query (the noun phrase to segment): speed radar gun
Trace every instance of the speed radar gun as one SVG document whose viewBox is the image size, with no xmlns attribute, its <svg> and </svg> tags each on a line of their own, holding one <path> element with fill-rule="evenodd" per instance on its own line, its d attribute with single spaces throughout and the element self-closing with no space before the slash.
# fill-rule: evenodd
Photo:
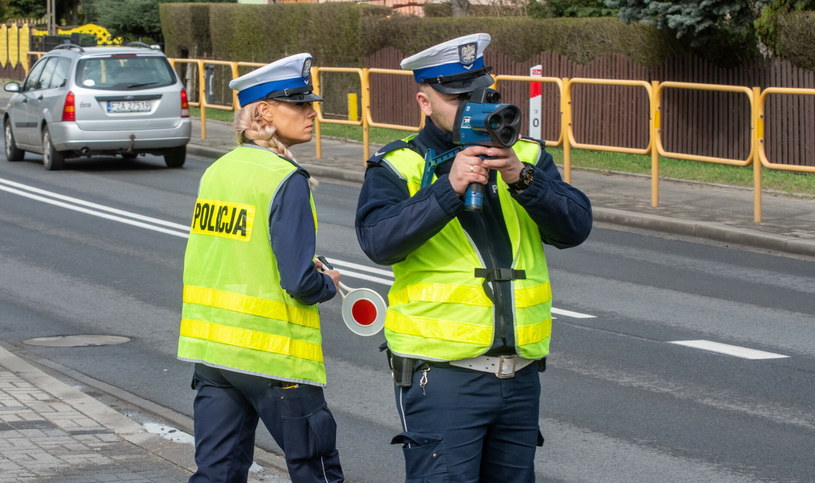
<svg viewBox="0 0 815 483">
<path fill-rule="evenodd" d="M 341 311 L 344 322 L 351 331 L 360 336 L 372 336 L 381 331 L 384 326 L 385 316 L 387 305 L 382 297 L 372 289 L 366 288 L 351 288 L 340 282 L 338 288 L 338 292 L 342 299 L 342 306 Z M 330 270 L 335 269 L 323 256 L 316 257 L 323 263 L 324 267 Z"/>
<path fill-rule="evenodd" d="M 511 147 L 518 140 L 521 121 L 521 112 L 519 107 L 511 104 L 500 104 L 501 96 L 497 90 L 486 87 L 474 90 L 467 101 L 460 104 L 456 114 L 453 130 L 453 142 L 459 146 L 437 156 L 431 148 L 425 155 L 425 169 L 423 174 L 422 187 L 429 185 L 436 166 L 454 158 L 457 153 L 469 145 L 477 145 L 501 147 Z M 464 194 L 465 211 L 481 211 L 483 204 L 483 192 L 484 186 L 478 183 L 471 183 Z"/>
</svg>

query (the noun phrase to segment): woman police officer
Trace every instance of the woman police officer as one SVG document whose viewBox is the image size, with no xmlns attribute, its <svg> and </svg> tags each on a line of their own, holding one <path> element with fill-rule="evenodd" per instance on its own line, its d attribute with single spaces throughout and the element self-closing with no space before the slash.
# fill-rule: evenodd
<svg viewBox="0 0 815 483">
<path fill-rule="evenodd" d="M 196 363 L 192 386 L 197 392 L 194 403 L 195 455 L 197 470 L 189 481 L 246 481 L 252 461 L 257 422 L 260 418 L 283 451 L 292 481 L 343 481 L 343 475 L 336 446 L 336 422 L 327 407 L 323 391 L 326 381 L 317 304 L 335 296 L 340 272 L 326 269 L 316 259 L 316 216 L 307 173 L 296 164 L 288 147 L 310 141 L 316 112 L 311 103 L 324 100 L 312 92 L 309 77 L 312 57 L 304 53 L 282 59 L 233 80 L 229 86 L 238 92 L 241 109 L 235 114 L 235 126 L 240 145 L 208 167 L 201 180 L 184 262 L 183 306 L 177 357 Z"/>
</svg>

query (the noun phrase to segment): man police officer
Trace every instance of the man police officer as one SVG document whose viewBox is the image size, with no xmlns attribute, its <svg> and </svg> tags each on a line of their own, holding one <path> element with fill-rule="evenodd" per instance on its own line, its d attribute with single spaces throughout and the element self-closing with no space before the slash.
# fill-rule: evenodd
<svg viewBox="0 0 815 483">
<path fill-rule="evenodd" d="M 564 182 L 542 142 L 523 138 L 510 147 L 471 145 L 458 152 L 452 161 L 437 165 L 430 185 L 422 186 L 426 152 L 444 153 L 456 147 L 452 135 L 458 107 L 474 90 L 489 87 L 493 82 L 482 57 L 491 37 L 484 33 L 464 36 L 439 44 L 403 60 L 402 69 L 411 70 L 418 85 L 417 102 L 428 120 L 419 134 L 387 145 L 369 160 L 356 214 L 356 232 L 363 251 L 376 263 L 393 266 L 395 281 L 390 291 L 385 334 L 396 386 L 395 395 L 403 430 L 392 442 L 403 444 L 407 481 L 534 481 L 534 453 L 544 443 L 538 427 L 540 390 L 539 370 L 543 370 L 551 333 L 551 293 L 543 243 L 564 249 L 578 245 L 586 239 L 593 223 L 589 199 L 581 192 Z M 470 183 L 486 184 L 482 211 L 466 211 L 462 196 Z"/>
</svg>

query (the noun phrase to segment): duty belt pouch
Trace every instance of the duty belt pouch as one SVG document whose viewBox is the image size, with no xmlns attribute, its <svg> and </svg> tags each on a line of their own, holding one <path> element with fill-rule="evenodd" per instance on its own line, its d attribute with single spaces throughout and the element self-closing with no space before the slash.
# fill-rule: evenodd
<svg viewBox="0 0 815 483">
<path fill-rule="evenodd" d="M 405 387 L 403 388 L 411 387 L 412 383 L 412 378 L 414 370 L 415 360 L 391 354 L 390 355 L 391 366 L 395 385 L 399 387 Z"/>
<path fill-rule="evenodd" d="M 386 341 L 380 345 L 379 350 L 381 351 L 385 351 L 388 359 L 388 363 L 391 370 L 395 385 L 399 387 L 411 387 L 412 383 L 412 378 L 414 367 L 416 361 L 414 359 L 406 358 L 393 354 L 390 350 Z"/>
</svg>

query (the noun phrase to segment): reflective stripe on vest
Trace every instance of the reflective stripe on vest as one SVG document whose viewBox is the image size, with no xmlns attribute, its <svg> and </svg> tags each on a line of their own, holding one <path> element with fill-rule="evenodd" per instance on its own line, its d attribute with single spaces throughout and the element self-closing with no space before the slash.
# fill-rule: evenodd
<svg viewBox="0 0 815 483">
<path fill-rule="evenodd" d="M 438 233 L 402 261 L 393 266 L 395 281 L 388 296 L 389 304 L 385 325 L 385 334 L 391 350 L 398 354 L 433 360 L 452 360 L 477 356 L 488 351 L 494 341 L 494 305 L 482 288 L 483 278 L 475 277 L 475 269 L 485 266 L 457 218 L 453 219 Z M 512 247 L 513 269 L 525 271 L 526 278 L 511 281 L 514 310 L 514 331 L 517 353 L 525 358 L 538 359 L 548 354 L 551 331 L 551 292 L 546 261 L 538 228 L 525 211 L 510 195 L 506 183 L 498 176 L 498 195 Z M 388 154 L 383 160 L 407 183 L 411 197 L 419 190 L 425 160 L 411 149 L 401 149 Z M 522 140 L 512 146 L 519 159 L 534 162 L 539 155 L 539 144 Z"/>
<path fill-rule="evenodd" d="M 326 380 L 321 341 L 319 313 L 316 305 L 305 305 L 292 298 L 281 286 L 276 259 L 270 247 L 268 211 L 276 192 L 284 181 L 297 170 L 293 164 L 264 149 L 239 147 L 218 160 L 207 170 L 202 178 L 193 218 L 193 224 L 185 255 L 183 302 L 178 351 L 179 358 L 239 372 L 288 381 L 325 385 Z M 316 218 L 312 197 L 312 215 Z"/>
</svg>

